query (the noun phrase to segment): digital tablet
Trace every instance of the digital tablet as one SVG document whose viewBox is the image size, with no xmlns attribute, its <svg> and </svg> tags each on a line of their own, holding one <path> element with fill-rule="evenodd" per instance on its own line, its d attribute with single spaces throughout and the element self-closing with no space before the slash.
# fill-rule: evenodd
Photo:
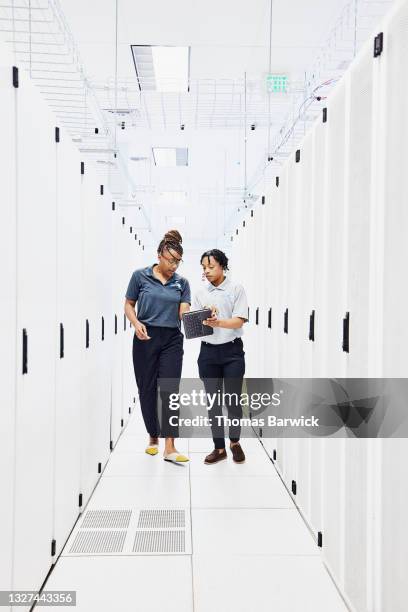
<svg viewBox="0 0 408 612">
<path fill-rule="evenodd" d="M 206 319 L 211 317 L 211 309 L 202 309 L 188 312 L 183 314 L 182 317 L 186 339 L 190 339 L 197 338 L 205 336 L 212 335 L 214 332 L 212 327 L 205 325 L 201 322 Z"/>
</svg>

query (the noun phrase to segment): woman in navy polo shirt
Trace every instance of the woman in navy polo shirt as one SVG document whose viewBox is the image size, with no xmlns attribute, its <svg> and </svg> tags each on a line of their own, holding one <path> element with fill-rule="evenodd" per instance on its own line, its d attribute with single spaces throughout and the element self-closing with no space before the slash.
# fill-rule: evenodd
<svg viewBox="0 0 408 612">
<path fill-rule="evenodd" d="M 212 317 L 203 322 L 215 329 L 213 335 L 206 336 L 202 343 L 198 360 L 199 374 L 204 383 L 207 393 L 216 394 L 224 389 L 233 399 L 241 394 L 243 378 L 245 371 L 245 360 L 242 340 L 243 324 L 247 321 L 248 305 L 244 288 L 227 277 L 225 273 L 228 269 L 228 259 L 223 251 L 212 249 L 203 254 L 200 261 L 207 283 L 195 296 L 194 304 L 196 308 L 212 308 Z M 227 458 L 223 426 L 215 419 L 222 416 L 222 405 L 215 403 L 209 413 L 215 450 L 205 457 L 205 464 L 213 464 Z M 245 455 L 239 441 L 242 428 L 238 425 L 229 428 L 230 448 L 234 462 L 239 463 L 245 462 Z M 229 419 L 242 419 L 242 408 L 240 403 L 231 398 L 227 405 Z"/>
<path fill-rule="evenodd" d="M 174 411 L 169 411 L 168 401 L 170 392 L 177 392 L 182 369 L 183 351 L 183 335 L 180 330 L 180 321 L 183 313 L 190 309 L 191 300 L 189 282 L 175 272 L 182 259 L 183 251 L 181 234 L 176 230 L 171 230 L 165 234 L 158 247 L 158 263 L 135 271 L 132 276 L 126 293 L 125 314 L 136 330 L 133 341 L 133 364 L 143 417 L 150 440 L 145 452 L 155 456 L 158 452 L 159 437 L 165 437 L 164 460 L 180 463 L 185 462 L 189 459 L 176 451 L 173 438 L 178 437 L 178 428 L 169 426 L 169 416 L 174 415 Z M 161 388 L 162 418 L 161 427 L 157 412 L 157 378 L 171 379 L 166 384 L 166 392 Z M 137 302 L 137 316 L 135 309 Z"/>
</svg>

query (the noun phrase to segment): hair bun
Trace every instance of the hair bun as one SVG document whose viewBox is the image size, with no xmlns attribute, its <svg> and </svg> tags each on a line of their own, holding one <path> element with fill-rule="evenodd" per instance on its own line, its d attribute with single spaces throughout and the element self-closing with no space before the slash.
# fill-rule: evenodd
<svg viewBox="0 0 408 612">
<path fill-rule="evenodd" d="M 182 242 L 182 237 L 180 233 L 176 230 L 172 229 L 174 230 L 169 230 L 164 236 L 164 240 L 167 241 L 175 242 L 181 244 Z"/>
</svg>

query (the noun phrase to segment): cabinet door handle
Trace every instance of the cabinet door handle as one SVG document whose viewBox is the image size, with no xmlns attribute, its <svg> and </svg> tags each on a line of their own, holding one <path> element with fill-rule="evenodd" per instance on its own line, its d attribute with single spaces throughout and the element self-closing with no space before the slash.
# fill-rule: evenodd
<svg viewBox="0 0 408 612">
<path fill-rule="evenodd" d="M 90 338 L 89 329 L 89 322 L 87 318 L 86 320 L 86 348 L 89 348 L 89 342 Z"/>
<path fill-rule="evenodd" d="M 268 328 L 271 329 L 272 325 L 272 308 L 269 308 L 268 313 Z"/>
<path fill-rule="evenodd" d="M 343 338 L 342 347 L 343 351 L 349 353 L 349 344 L 350 322 L 350 313 L 346 311 L 346 315 L 343 319 Z"/>
<path fill-rule="evenodd" d="M 28 337 L 27 330 L 24 328 L 22 332 L 22 373 L 23 375 L 28 373 Z"/>
<path fill-rule="evenodd" d="M 284 315 L 284 333 L 288 334 L 288 308 L 286 308 Z"/>
<path fill-rule="evenodd" d="M 64 328 L 62 323 L 60 323 L 60 359 L 64 358 Z"/>
<path fill-rule="evenodd" d="M 310 341 L 314 341 L 315 339 L 315 310 L 312 310 L 309 321 L 309 339 Z"/>
</svg>

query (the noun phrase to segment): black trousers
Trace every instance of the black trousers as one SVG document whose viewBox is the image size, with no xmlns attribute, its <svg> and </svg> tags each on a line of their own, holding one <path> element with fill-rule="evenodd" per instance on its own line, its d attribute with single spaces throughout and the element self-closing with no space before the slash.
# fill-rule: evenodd
<svg viewBox="0 0 408 612">
<path fill-rule="evenodd" d="M 135 333 L 133 341 L 133 362 L 136 381 L 138 389 L 142 413 L 147 432 L 152 437 L 178 437 L 178 426 L 172 426 L 168 419 L 172 416 L 178 416 L 178 410 L 169 410 L 169 397 L 171 393 L 178 393 L 182 368 L 184 336 L 178 328 L 146 326 L 147 332 L 151 340 L 139 340 Z M 161 410 L 158 410 L 158 391 L 160 395 Z M 162 383 L 158 389 L 158 379 L 168 379 Z"/>
<path fill-rule="evenodd" d="M 224 344 L 214 345 L 202 342 L 198 362 L 200 379 L 204 382 L 206 393 L 211 395 L 226 394 L 225 402 L 228 412 L 228 419 L 242 419 L 242 408 L 239 402 L 245 370 L 245 355 L 241 338 L 237 338 L 233 341 Z M 223 401 L 215 401 L 208 415 L 211 420 L 211 428 L 215 448 L 221 449 L 225 448 L 224 429 L 221 418 Z M 239 441 L 241 430 L 240 425 L 234 425 L 229 427 L 229 435 L 231 442 Z"/>
</svg>

